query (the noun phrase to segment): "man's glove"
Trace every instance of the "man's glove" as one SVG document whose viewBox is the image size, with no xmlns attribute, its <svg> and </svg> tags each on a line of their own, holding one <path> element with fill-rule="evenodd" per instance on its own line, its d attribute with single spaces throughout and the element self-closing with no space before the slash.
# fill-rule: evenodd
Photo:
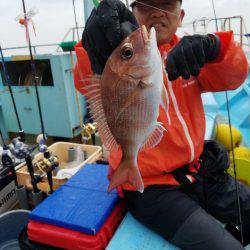
<svg viewBox="0 0 250 250">
<path fill-rule="evenodd" d="M 99 5 L 97 9 L 93 9 L 92 13 L 86 23 L 85 29 L 82 36 L 82 42 L 83 46 L 87 52 L 91 62 L 92 70 L 97 74 L 101 74 L 105 66 L 107 60 L 115 48 L 119 45 L 122 40 L 139 27 L 138 23 L 133 15 L 120 0 L 103 0 Z"/>
<path fill-rule="evenodd" d="M 202 67 L 203 67 L 205 63 L 210 62 L 214 60 L 219 56 L 220 52 L 220 39 L 215 35 L 210 34 L 204 36 L 200 35 L 188 36 L 183 37 L 179 43 L 170 51 L 168 55 L 166 64 L 166 68 L 168 75 L 170 81 L 176 80 L 177 78 L 181 76 L 185 79 L 189 79 L 191 75 L 194 76 L 198 76 Z"/>
</svg>

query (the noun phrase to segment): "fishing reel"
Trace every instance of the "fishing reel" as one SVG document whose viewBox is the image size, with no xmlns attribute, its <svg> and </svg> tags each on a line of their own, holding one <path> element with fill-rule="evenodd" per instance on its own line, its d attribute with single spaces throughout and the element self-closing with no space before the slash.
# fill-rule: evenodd
<svg viewBox="0 0 250 250">
<path fill-rule="evenodd" d="M 10 150 L 9 146 L 5 145 L 3 147 L 2 155 L 1 159 L 3 167 L 4 166 L 8 166 L 14 162 L 14 158 Z"/>
<path fill-rule="evenodd" d="M 82 133 L 82 137 L 84 141 L 85 142 L 86 142 L 91 139 L 93 142 L 94 145 L 95 143 L 95 134 L 97 130 L 97 124 L 95 123 L 86 123 L 88 124 L 84 125 Z"/>
<path fill-rule="evenodd" d="M 18 159 L 23 159 L 30 153 L 28 145 L 21 141 L 20 138 L 15 138 L 12 140 L 12 144 L 9 145 L 10 150 L 13 155 Z"/>
<path fill-rule="evenodd" d="M 51 155 L 49 151 L 46 151 L 44 154 L 44 158 L 39 160 L 35 161 L 34 166 L 35 167 L 41 170 L 42 172 L 46 172 L 50 189 L 49 194 L 52 194 L 53 192 L 53 186 L 52 173 L 55 168 L 59 166 L 59 161 L 57 156 Z"/>
<path fill-rule="evenodd" d="M 17 179 L 15 169 L 15 160 L 10 150 L 9 146 L 5 145 L 4 144 L 1 158 L 2 165 L 4 169 L 5 168 L 8 169 L 11 173 L 14 179 L 16 185 L 18 185 L 17 183 Z"/>
<path fill-rule="evenodd" d="M 50 154 L 49 158 L 44 158 L 39 160 L 34 163 L 34 167 L 35 167 L 46 173 L 52 171 L 57 167 L 59 166 L 59 164 L 58 157 L 51 155 Z"/>
<path fill-rule="evenodd" d="M 39 149 L 39 152 L 44 153 L 47 151 L 47 147 L 46 142 L 47 138 L 45 134 L 45 137 L 43 134 L 39 134 L 37 137 L 36 141 L 38 145 Z"/>
</svg>

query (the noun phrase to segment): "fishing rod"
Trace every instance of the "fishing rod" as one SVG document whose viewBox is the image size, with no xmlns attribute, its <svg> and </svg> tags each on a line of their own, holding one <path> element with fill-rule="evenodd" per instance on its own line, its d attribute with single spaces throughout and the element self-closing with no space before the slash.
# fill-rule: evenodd
<svg viewBox="0 0 250 250">
<path fill-rule="evenodd" d="M 212 1 L 212 6 L 214 14 L 216 26 L 216 30 L 218 33 L 219 30 L 217 17 L 215 7 L 214 0 L 210 0 Z"/>
<path fill-rule="evenodd" d="M 27 145 L 25 143 L 24 145 L 25 137 L 24 131 L 22 128 L 15 101 L 11 85 L 10 77 L 8 73 L 3 54 L 1 46 L 0 45 L 0 50 L 1 54 L 3 71 L 5 80 L 5 82 L 9 90 L 14 108 L 15 114 L 17 119 L 19 130 L 19 138 L 15 138 L 11 141 L 13 146 L 7 146 L 4 142 L 4 148 L 2 160 L 4 165 L 11 170 L 15 183 L 19 200 L 21 204 L 21 207 L 24 208 L 28 209 L 29 208 L 27 198 L 26 190 L 24 186 L 23 185 L 19 185 L 17 181 L 17 177 L 15 167 L 14 159 L 10 157 L 10 154 L 14 155 L 17 159 L 25 159 L 30 154 L 36 149 L 36 147 L 30 150 L 29 150 Z M 31 166 L 29 164 L 28 169 L 30 170 Z M 32 171 L 30 173 L 32 176 Z M 2 139 L 4 138 L 1 135 Z"/>
<path fill-rule="evenodd" d="M 3 145 L 5 145 L 5 141 L 3 137 L 3 135 L 1 131 L 1 127 L 0 130 L 0 135 Z"/>
<path fill-rule="evenodd" d="M 35 90 L 38 106 L 39 115 L 40 121 L 43 137 L 44 141 L 46 139 L 44 127 L 43 117 L 42 116 L 40 99 L 38 91 L 37 82 L 37 73 L 36 68 L 32 51 L 32 49 L 29 32 L 28 25 L 27 15 L 26 10 L 25 2 L 26 1 L 22 0 L 23 9 L 25 22 L 27 35 L 27 39 L 31 62 L 31 68 L 33 80 L 35 88 Z"/>
<path fill-rule="evenodd" d="M 9 90 L 11 97 L 12 102 L 14 107 L 15 114 L 16 116 L 19 129 L 19 136 L 18 138 L 14 138 L 12 141 L 13 146 L 10 146 L 11 153 L 17 158 L 19 159 L 23 159 L 28 152 L 28 147 L 25 143 L 24 145 L 25 140 L 25 136 L 24 131 L 22 128 L 18 112 L 17 111 L 16 103 L 14 97 L 11 85 L 11 80 L 7 70 L 6 64 L 4 58 L 2 48 L 0 44 L 0 49 L 1 57 L 2 61 L 1 61 L 3 69 L 3 74 L 5 79 L 5 83 L 7 86 Z"/>
<path fill-rule="evenodd" d="M 80 104 L 77 90 L 75 88 L 75 97 L 77 105 L 78 113 L 79 117 L 79 121 L 81 130 L 81 138 L 83 143 L 86 144 L 89 139 L 91 138 L 94 146 L 96 141 L 95 134 L 95 126 L 89 123 L 87 125 L 83 124 L 83 120 L 82 115 L 81 108 Z M 70 61 L 72 72 L 74 69 L 74 64 L 73 53 L 71 49 L 70 52 Z M 72 0 L 73 2 L 74 12 L 75 22 L 77 30 L 78 39 L 79 41 L 78 27 L 75 9 L 75 6 L 74 1 L 76 0 Z M 97 6 L 98 8 L 99 2 L 98 0 L 93 0 L 93 3 L 96 9 Z M 88 108 L 87 110 L 87 114 L 86 117 L 88 114 Z"/>
<path fill-rule="evenodd" d="M 230 133 L 230 138 L 232 153 L 233 163 L 234 177 L 235 185 L 236 191 L 235 189 L 236 194 L 236 198 L 238 207 L 238 219 L 240 235 L 240 239 L 243 246 L 244 241 L 243 234 L 242 218 L 241 211 L 241 207 L 239 195 L 239 184 L 237 180 L 236 163 L 235 159 L 235 155 L 233 139 L 232 127 L 231 120 L 231 115 L 229 103 L 228 92 L 226 91 L 225 90 L 227 111 L 229 125 Z"/>
<path fill-rule="evenodd" d="M 24 0 L 22 0 L 22 2 L 24 17 L 26 28 L 26 34 L 29 51 L 30 56 L 31 68 L 32 75 L 35 88 L 37 103 L 38 103 L 38 107 L 40 120 L 42 132 L 42 136 L 43 138 L 38 137 L 39 151 L 43 153 L 45 159 L 50 160 L 52 161 L 51 165 L 52 166 L 45 171 L 47 175 L 51 193 L 53 192 L 52 185 L 53 187 L 52 176 L 52 172 L 57 165 L 58 167 L 58 162 L 54 163 L 53 158 L 55 156 L 50 156 L 50 154 L 47 149 L 47 147 L 45 143 L 47 138 L 46 138 L 43 119 L 41 108 L 41 104 L 38 90 L 37 77 L 37 73 L 34 58 L 33 56 L 31 42 L 29 32 L 27 16 L 26 8 Z M 31 176 L 35 199 L 37 198 L 37 200 L 33 200 L 39 204 L 42 199 L 42 194 L 41 190 L 38 189 L 37 184 L 43 176 L 36 178 L 34 174 L 34 170 L 32 161 L 30 155 L 27 155 L 26 160 Z"/>
<path fill-rule="evenodd" d="M 230 137 L 233 160 L 234 179 L 235 185 L 235 190 L 237 206 L 238 210 L 237 213 L 238 221 L 239 225 L 227 225 L 226 228 L 228 228 L 229 231 L 234 231 L 238 232 L 236 234 L 240 233 L 240 240 L 242 245 L 244 244 L 243 229 L 242 220 L 241 207 L 239 195 L 239 185 L 237 181 L 237 175 L 235 158 L 235 154 L 234 147 L 232 130 L 231 115 L 230 108 L 229 104 L 228 91 L 225 91 L 226 101 L 227 114 L 228 118 L 230 133 Z M 216 27 L 217 33 L 219 30 L 217 21 L 216 8 L 215 10 L 214 0 L 212 0 L 212 6 L 216 23 Z"/>
<path fill-rule="evenodd" d="M 6 86 L 7 86 L 10 93 L 15 113 L 16 116 L 19 129 L 19 137 L 12 140 L 13 145 L 12 147 L 7 145 L 4 140 L 3 137 L 1 130 L 0 129 L 1 136 L 3 143 L 3 150 L 1 158 L 2 165 L 8 170 L 9 170 L 11 174 L 15 184 L 17 196 L 17 198 L 22 209 L 29 209 L 28 199 L 25 186 L 23 185 L 19 185 L 17 178 L 17 176 L 15 166 L 15 161 L 13 155 L 18 158 L 23 157 L 23 155 L 27 153 L 27 145 L 24 144 L 25 140 L 25 136 L 24 131 L 22 128 L 19 116 L 17 110 L 16 104 L 12 90 L 10 78 L 6 67 L 2 49 L 1 44 L 0 46 L 1 60 L 3 71 L 3 75 L 5 80 Z M 19 145 L 21 144 L 22 146 Z"/>
<path fill-rule="evenodd" d="M 8 88 L 9 92 L 10 92 L 11 98 L 13 105 L 17 121 L 19 129 L 19 131 L 20 141 L 24 142 L 25 141 L 24 130 L 22 128 L 19 116 L 17 110 L 16 104 L 13 93 L 11 85 L 10 77 L 9 76 L 5 62 L 1 45 L 0 45 L 1 61 L 3 70 L 3 74 L 5 79 L 5 83 Z"/>
<path fill-rule="evenodd" d="M 77 20 L 75 8 L 75 0 L 72 0 L 73 7 L 74 13 L 74 15 L 76 28 L 77 33 L 76 31 L 77 35 L 78 41 L 80 40 L 78 29 L 78 25 Z"/>
<path fill-rule="evenodd" d="M 14 108 L 15 114 L 17 119 L 19 130 L 19 132 L 20 138 L 16 138 L 12 140 L 13 147 L 8 147 L 8 150 L 9 148 L 11 152 L 16 158 L 21 159 L 25 158 L 29 152 L 28 147 L 24 142 L 25 140 L 24 131 L 22 128 L 18 112 L 17 111 L 16 103 L 14 97 L 11 85 L 11 82 L 10 77 L 8 73 L 4 58 L 2 49 L 0 44 L 0 51 L 2 60 L 2 64 L 5 81 L 6 84 L 9 90 Z M 16 180 L 16 186 L 19 187 L 19 186 Z M 7 145 L 5 145 L 5 148 L 7 148 Z M 13 171 L 15 170 L 14 168 Z"/>
</svg>

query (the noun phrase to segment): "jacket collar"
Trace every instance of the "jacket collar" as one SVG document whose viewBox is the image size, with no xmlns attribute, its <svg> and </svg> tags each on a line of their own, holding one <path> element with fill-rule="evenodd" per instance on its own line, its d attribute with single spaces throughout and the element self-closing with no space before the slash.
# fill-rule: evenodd
<svg viewBox="0 0 250 250">
<path fill-rule="evenodd" d="M 169 53 L 167 52 L 174 47 L 179 41 L 180 40 L 178 36 L 176 35 L 174 35 L 170 43 L 166 44 L 160 45 L 158 47 L 159 50 L 161 55 L 163 55 L 164 51 L 165 52 Z"/>
</svg>

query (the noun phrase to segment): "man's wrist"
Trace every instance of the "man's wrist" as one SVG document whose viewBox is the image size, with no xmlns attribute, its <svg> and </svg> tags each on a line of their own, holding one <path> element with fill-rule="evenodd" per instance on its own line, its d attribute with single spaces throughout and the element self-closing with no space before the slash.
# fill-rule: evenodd
<svg viewBox="0 0 250 250">
<path fill-rule="evenodd" d="M 213 49 L 211 50 L 208 58 L 207 59 L 208 62 L 211 62 L 215 60 L 219 57 L 221 50 L 221 44 L 220 39 L 217 35 L 213 34 L 209 34 L 207 35 L 211 40 L 213 45 Z"/>
</svg>

